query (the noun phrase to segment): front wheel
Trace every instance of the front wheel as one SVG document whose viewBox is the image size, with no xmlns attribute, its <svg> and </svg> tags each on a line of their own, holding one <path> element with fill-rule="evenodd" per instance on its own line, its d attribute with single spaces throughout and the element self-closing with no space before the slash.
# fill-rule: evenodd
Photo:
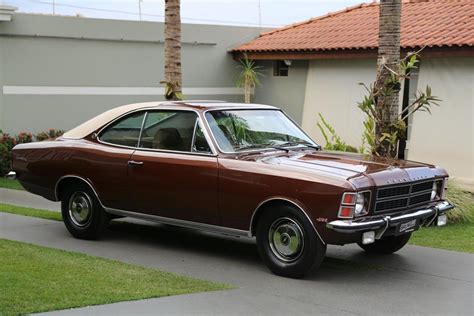
<svg viewBox="0 0 474 316">
<path fill-rule="evenodd" d="M 290 206 L 280 206 L 266 209 L 257 223 L 257 230 L 256 237 L 258 250 L 262 259 L 272 272 L 281 276 L 295 278 L 300 278 L 314 271 L 319 267 L 325 256 L 326 250 L 326 246 L 321 242 L 309 220 L 298 210 Z"/>
<path fill-rule="evenodd" d="M 97 239 L 106 227 L 109 220 L 99 202 L 92 191 L 88 186 L 81 184 L 76 184 L 66 189 L 61 202 L 62 215 L 64 224 L 70 233 L 75 237 L 81 239 Z"/>
<path fill-rule="evenodd" d="M 378 240 L 371 244 L 366 244 L 358 243 L 358 245 L 368 253 L 383 254 L 391 254 L 399 250 L 405 246 L 408 242 L 411 236 L 411 233 L 401 235 L 397 236 L 390 236 L 384 237 Z"/>
</svg>

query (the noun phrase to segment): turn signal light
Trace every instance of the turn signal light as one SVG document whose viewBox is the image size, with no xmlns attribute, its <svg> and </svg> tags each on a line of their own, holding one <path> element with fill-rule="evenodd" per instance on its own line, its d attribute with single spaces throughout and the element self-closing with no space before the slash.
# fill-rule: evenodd
<svg viewBox="0 0 474 316">
<path fill-rule="evenodd" d="M 342 204 L 351 205 L 357 204 L 356 203 L 356 193 L 349 193 L 347 192 L 343 194 Z"/>
<path fill-rule="evenodd" d="M 354 207 L 352 206 L 341 206 L 339 210 L 339 218 L 351 218 L 353 217 Z"/>
</svg>

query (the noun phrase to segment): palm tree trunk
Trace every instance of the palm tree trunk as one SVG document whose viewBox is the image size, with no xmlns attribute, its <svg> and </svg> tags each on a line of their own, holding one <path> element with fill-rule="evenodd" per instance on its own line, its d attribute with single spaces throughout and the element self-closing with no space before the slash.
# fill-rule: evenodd
<svg viewBox="0 0 474 316">
<path fill-rule="evenodd" d="M 246 79 L 244 85 L 244 98 L 245 98 L 244 102 L 247 104 L 251 103 L 250 102 L 251 91 L 251 87 L 249 81 L 249 79 Z"/>
<path fill-rule="evenodd" d="M 165 58 L 164 63 L 165 77 L 165 81 L 172 86 L 174 86 L 174 92 L 170 98 L 175 100 L 179 99 L 175 93 L 181 94 L 182 81 L 181 64 L 181 30 L 180 7 L 180 0 L 165 0 L 165 28 L 164 32 L 165 40 Z"/>
<path fill-rule="evenodd" d="M 399 84 L 391 85 L 386 83 L 391 81 L 390 80 L 392 74 L 390 69 L 398 73 L 398 67 L 400 56 L 400 30 L 401 8 L 401 0 L 380 0 L 379 10 L 379 40 L 377 65 L 378 69 L 374 90 L 376 110 L 378 111 L 381 122 L 376 123 L 376 151 L 380 156 L 396 157 L 397 152 L 396 146 L 392 146 L 386 141 L 379 141 L 384 133 L 393 133 L 394 129 L 392 125 L 397 120 L 399 113 L 399 92 L 400 88 Z"/>
</svg>

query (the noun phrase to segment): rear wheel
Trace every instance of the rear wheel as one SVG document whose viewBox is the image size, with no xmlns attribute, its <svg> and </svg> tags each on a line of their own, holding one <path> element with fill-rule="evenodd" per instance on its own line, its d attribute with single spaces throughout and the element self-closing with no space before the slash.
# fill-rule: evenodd
<svg viewBox="0 0 474 316">
<path fill-rule="evenodd" d="M 411 236 L 411 233 L 396 236 L 392 236 L 384 237 L 378 240 L 371 244 L 366 244 L 358 243 L 358 245 L 368 253 L 385 254 L 391 254 L 399 250 L 405 246 L 408 242 Z"/>
<path fill-rule="evenodd" d="M 262 259 L 272 272 L 278 275 L 293 278 L 300 278 L 315 271 L 320 265 L 325 256 L 326 246 L 321 242 L 309 220 L 300 211 L 289 205 L 283 205 L 273 208 L 266 209 L 257 223 L 257 230 L 256 234 L 258 250 Z"/>
<path fill-rule="evenodd" d="M 109 220 L 92 190 L 86 184 L 74 184 L 67 188 L 63 195 L 61 205 L 63 221 L 69 232 L 75 237 L 81 239 L 97 239 L 106 227 Z"/>
</svg>

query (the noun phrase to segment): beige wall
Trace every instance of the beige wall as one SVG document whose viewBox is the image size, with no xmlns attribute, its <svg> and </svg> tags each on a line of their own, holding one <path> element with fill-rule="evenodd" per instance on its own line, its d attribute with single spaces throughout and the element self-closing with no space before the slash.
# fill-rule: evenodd
<svg viewBox="0 0 474 316">
<path fill-rule="evenodd" d="M 431 86 L 434 94 L 443 100 L 440 107 L 433 106 L 432 115 L 424 112 L 417 113 L 411 122 L 410 139 L 407 145 L 407 159 L 431 163 L 444 167 L 456 181 L 474 190 L 474 58 L 435 58 L 433 59 L 423 59 L 419 70 L 418 89 L 424 89 L 427 84 Z M 324 146 L 325 142 L 316 124 L 318 120 L 318 113 L 322 113 L 327 120 L 346 143 L 356 146 L 360 146 L 364 115 L 356 106 L 366 92 L 358 83 L 362 82 L 369 84 L 374 80 L 376 68 L 376 60 L 345 60 L 333 61 L 317 60 L 310 62 L 307 79 L 302 125 L 313 139 Z"/>
<path fill-rule="evenodd" d="M 457 178 L 458 182 L 463 182 L 474 188 L 474 58 L 436 58 L 422 60 L 418 85 L 418 89 L 423 89 L 427 85 L 431 86 L 434 95 L 442 99 L 440 106 L 432 108 L 432 115 L 422 112 L 416 114 L 413 120 L 408 147 L 408 159 L 429 162 L 446 168 L 453 178 Z"/>
<path fill-rule="evenodd" d="M 368 85 L 375 79 L 376 64 L 376 60 L 315 60 L 310 62 L 307 80 L 306 93 L 304 105 L 302 125 L 306 132 L 317 142 L 324 146 L 325 142 L 316 124 L 319 119 L 318 113 L 321 113 L 328 123 L 333 126 L 341 138 L 349 144 L 358 147 L 361 143 L 361 138 L 363 127 L 364 114 L 357 107 L 357 103 L 364 97 L 365 89 L 357 83 L 362 82 Z"/>
</svg>

